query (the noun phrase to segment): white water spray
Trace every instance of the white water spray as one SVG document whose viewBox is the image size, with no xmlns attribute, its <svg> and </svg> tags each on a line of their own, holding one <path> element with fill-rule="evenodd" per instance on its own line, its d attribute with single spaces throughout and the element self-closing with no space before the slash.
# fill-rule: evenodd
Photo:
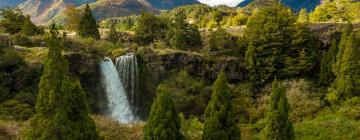
<svg viewBox="0 0 360 140">
<path fill-rule="evenodd" d="M 108 101 L 109 115 L 114 119 L 118 121 L 123 123 L 127 123 L 131 122 L 135 120 L 134 114 L 132 110 L 125 91 L 123 85 L 122 81 L 114 64 L 110 58 L 106 57 L 101 61 L 100 66 L 100 70 L 102 77 L 102 83 L 105 89 Z"/>
<path fill-rule="evenodd" d="M 116 58 L 116 61 L 115 61 L 119 76 L 122 81 L 124 89 L 128 96 L 133 112 L 137 112 L 138 110 L 137 105 L 138 107 L 138 103 L 136 99 L 136 94 L 138 87 L 138 66 L 137 62 L 136 55 L 132 53 L 128 53 L 128 54 Z"/>
</svg>

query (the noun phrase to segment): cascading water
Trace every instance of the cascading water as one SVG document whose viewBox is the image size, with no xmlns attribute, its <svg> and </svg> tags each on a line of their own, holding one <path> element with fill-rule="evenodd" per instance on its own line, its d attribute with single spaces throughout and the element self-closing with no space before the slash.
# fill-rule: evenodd
<svg viewBox="0 0 360 140">
<path fill-rule="evenodd" d="M 120 78 L 119 74 L 114 64 L 110 58 L 106 57 L 101 61 L 100 66 L 100 70 L 102 77 L 102 83 L 104 86 L 105 91 L 107 95 L 108 102 L 109 114 L 112 118 L 120 122 L 126 123 L 131 122 L 135 120 L 135 117 L 129 102 L 121 79 Z"/>
<path fill-rule="evenodd" d="M 133 109 L 133 112 L 137 112 L 138 110 L 137 105 L 138 107 L 138 103 L 136 99 L 137 98 L 136 96 L 138 84 L 138 67 L 137 62 L 136 55 L 132 53 L 130 53 L 116 58 L 116 65 L 120 78 L 121 79 L 125 90 L 128 96 L 128 98 L 131 104 L 131 108 Z"/>
</svg>

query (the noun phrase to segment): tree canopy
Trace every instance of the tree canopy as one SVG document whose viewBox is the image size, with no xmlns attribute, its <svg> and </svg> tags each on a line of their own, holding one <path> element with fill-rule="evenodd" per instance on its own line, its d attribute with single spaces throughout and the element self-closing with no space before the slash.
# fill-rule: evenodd
<svg viewBox="0 0 360 140">
<path fill-rule="evenodd" d="M 240 140 L 240 129 L 237 125 L 235 114 L 231 97 L 231 94 L 226 82 L 225 75 L 223 71 L 221 71 L 213 85 L 212 90 L 213 93 L 205 112 L 205 120 L 203 134 L 202 140 L 206 140 Z"/>
<path fill-rule="evenodd" d="M 94 140 L 98 140 L 99 138 L 94 121 L 90 118 L 88 107 L 83 89 L 81 87 L 79 80 L 71 77 L 69 73 L 69 66 L 67 61 L 61 53 L 62 47 L 62 43 L 61 38 L 58 37 L 58 32 L 55 25 L 53 24 L 50 31 L 50 35 L 47 39 L 49 50 L 45 64 L 44 73 L 41 77 L 39 85 L 39 92 L 37 98 L 36 109 L 36 113 L 33 118 L 31 118 L 24 135 L 25 139 L 50 140 L 77 140 L 81 139 Z"/>
<path fill-rule="evenodd" d="M 157 91 L 157 96 L 155 100 L 152 105 L 150 115 L 148 119 L 147 123 L 144 129 L 144 140 L 182 140 L 183 136 L 180 130 L 181 125 L 180 124 L 180 119 L 176 111 L 172 101 L 169 95 L 169 91 L 168 90 L 165 86 L 161 85 L 159 85 Z"/>
<path fill-rule="evenodd" d="M 81 37 L 88 38 L 100 39 L 100 36 L 97 23 L 95 18 L 93 16 L 89 5 L 87 4 L 84 10 L 83 14 L 80 19 L 78 26 L 78 31 L 77 31 L 79 36 Z"/>
</svg>

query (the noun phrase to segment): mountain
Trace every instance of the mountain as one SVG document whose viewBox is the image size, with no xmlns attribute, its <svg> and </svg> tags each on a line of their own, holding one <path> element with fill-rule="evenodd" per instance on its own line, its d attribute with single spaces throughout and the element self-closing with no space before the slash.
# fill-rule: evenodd
<svg viewBox="0 0 360 140">
<path fill-rule="evenodd" d="M 179 6 L 194 4 L 199 3 L 197 0 L 144 0 L 146 1 L 154 7 L 158 9 L 169 9 Z"/>
<path fill-rule="evenodd" d="M 97 20 L 101 20 L 107 18 L 113 17 L 134 15 L 139 14 L 142 12 L 148 12 L 157 13 L 159 9 L 165 8 L 169 8 L 180 5 L 185 4 L 190 4 L 197 1 L 193 0 L 27 0 L 18 6 L 25 14 L 29 14 L 33 22 L 37 24 L 46 24 L 56 18 L 56 20 L 61 20 L 63 11 L 65 10 L 68 5 L 73 5 L 80 8 L 84 8 L 84 4 L 89 4 L 91 8 L 93 13 Z"/>
<path fill-rule="evenodd" d="M 95 0 L 27 0 L 19 5 L 18 7 L 26 14 L 30 15 L 33 22 L 37 24 L 43 24 L 47 23 L 53 19 L 65 10 L 67 6 L 71 5 L 78 6 L 88 3 L 95 2 Z"/>
<path fill-rule="evenodd" d="M 321 2 L 321 0 L 279 0 L 280 2 L 289 7 L 295 11 L 298 11 L 302 9 L 303 8 L 307 8 L 305 9 L 309 12 L 314 10 L 316 6 L 320 4 Z M 256 5 L 265 5 L 263 4 L 269 2 L 269 0 L 245 0 L 239 4 L 238 7 L 244 7 L 253 3 L 257 3 L 255 4 L 253 4 L 253 6 Z"/>
<path fill-rule="evenodd" d="M 105 18 L 124 16 L 135 15 L 139 14 L 142 12 L 149 12 L 156 13 L 157 9 L 152 6 L 151 4 L 146 1 L 142 0 L 99 0 L 95 2 L 90 4 L 90 6 L 95 17 L 98 20 L 107 19 Z"/>
<path fill-rule="evenodd" d="M 0 8 L 9 7 L 14 7 L 21 3 L 25 1 L 26 0 L 0 0 Z"/>
</svg>

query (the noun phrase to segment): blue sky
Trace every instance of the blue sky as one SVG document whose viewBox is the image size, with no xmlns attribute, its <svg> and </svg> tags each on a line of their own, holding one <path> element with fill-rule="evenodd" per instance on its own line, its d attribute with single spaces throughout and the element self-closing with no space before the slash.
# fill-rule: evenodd
<svg viewBox="0 0 360 140">
<path fill-rule="evenodd" d="M 229 6 L 232 7 L 238 6 L 237 5 L 241 2 L 245 0 L 199 0 L 200 2 L 211 6 L 219 5 L 224 4 Z"/>
</svg>

